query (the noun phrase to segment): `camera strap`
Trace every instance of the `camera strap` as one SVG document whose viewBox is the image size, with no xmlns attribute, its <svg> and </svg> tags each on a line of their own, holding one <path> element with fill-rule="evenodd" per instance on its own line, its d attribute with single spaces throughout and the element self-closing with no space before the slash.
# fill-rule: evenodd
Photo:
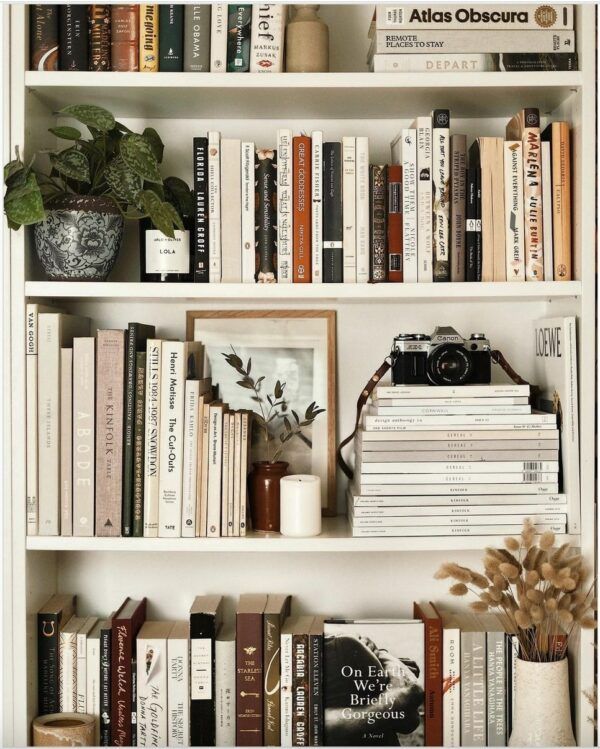
<svg viewBox="0 0 600 749">
<path fill-rule="evenodd" d="M 354 428 L 351 434 L 340 443 L 337 449 L 337 458 L 338 464 L 344 474 L 351 480 L 354 475 L 353 471 L 343 458 L 342 451 L 345 446 L 354 439 L 360 425 L 360 421 L 363 408 L 375 388 L 382 378 L 391 368 L 393 361 L 391 355 L 388 355 L 366 383 L 357 400 L 356 409 L 356 416 Z M 501 367 L 504 371 L 515 384 L 522 385 L 531 385 L 527 381 L 520 376 L 511 366 L 503 355 L 499 350 L 491 350 L 490 355 L 492 361 Z M 530 386 L 533 394 L 535 386 Z"/>
</svg>

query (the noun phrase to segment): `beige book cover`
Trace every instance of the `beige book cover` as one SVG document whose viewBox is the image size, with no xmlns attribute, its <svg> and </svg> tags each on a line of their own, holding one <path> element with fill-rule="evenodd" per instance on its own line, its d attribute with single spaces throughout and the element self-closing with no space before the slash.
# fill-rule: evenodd
<svg viewBox="0 0 600 749">
<path fill-rule="evenodd" d="M 221 237 L 222 259 L 222 275 L 221 279 L 223 283 L 240 283 L 242 279 L 241 205 L 241 141 L 237 139 L 221 138 L 221 194 L 223 198 L 221 202 Z"/>
<path fill-rule="evenodd" d="M 61 379 L 60 387 L 61 391 L 60 402 L 60 478 L 61 528 L 61 536 L 73 536 L 73 528 L 73 439 L 73 348 L 62 348 L 60 353 L 61 359 L 60 375 Z"/>
<path fill-rule="evenodd" d="M 95 339 L 91 337 L 73 339 L 73 536 L 94 536 L 95 476 Z"/>
</svg>

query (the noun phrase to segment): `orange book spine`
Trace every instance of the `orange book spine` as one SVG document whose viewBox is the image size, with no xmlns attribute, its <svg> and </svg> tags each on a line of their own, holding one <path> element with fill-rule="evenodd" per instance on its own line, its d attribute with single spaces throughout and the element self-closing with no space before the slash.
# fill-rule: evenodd
<svg viewBox="0 0 600 749">
<path fill-rule="evenodd" d="M 311 283 L 311 277 L 311 138 L 307 136 L 298 136 L 293 138 L 293 283 Z"/>
<path fill-rule="evenodd" d="M 569 125 L 565 122 L 553 123 L 552 152 L 553 212 L 554 271 L 554 279 L 562 281 L 572 280 L 571 238 L 571 169 Z"/>
</svg>

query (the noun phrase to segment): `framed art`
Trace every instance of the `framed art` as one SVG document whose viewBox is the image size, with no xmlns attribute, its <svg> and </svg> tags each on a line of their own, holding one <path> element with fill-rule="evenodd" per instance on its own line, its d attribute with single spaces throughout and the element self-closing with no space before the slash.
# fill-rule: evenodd
<svg viewBox="0 0 600 749">
<path fill-rule="evenodd" d="M 264 393 L 271 392 L 277 380 L 286 383 L 285 396 L 288 413 L 294 410 L 302 414 L 312 401 L 325 410 L 302 435 L 291 439 L 283 457 L 289 464 L 291 473 L 307 473 L 320 476 L 323 514 L 336 515 L 336 467 L 335 458 L 336 442 L 335 425 L 336 381 L 335 377 L 336 355 L 335 310 L 256 310 L 192 310 L 187 312 L 187 339 L 203 342 L 205 355 L 205 375 L 212 377 L 213 385 L 218 385 L 220 396 L 231 408 L 255 410 L 257 404 L 251 400 L 252 392 L 237 386 L 237 375 L 226 362 L 223 353 L 231 352 L 232 346 L 245 363 L 251 357 L 253 374 L 266 376 Z M 253 446 L 253 451 L 261 446 Z"/>
</svg>

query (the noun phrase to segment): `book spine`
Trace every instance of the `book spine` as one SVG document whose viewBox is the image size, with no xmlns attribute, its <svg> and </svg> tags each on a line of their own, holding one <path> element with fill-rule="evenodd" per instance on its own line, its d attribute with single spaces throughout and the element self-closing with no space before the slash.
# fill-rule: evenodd
<svg viewBox="0 0 600 749">
<path fill-rule="evenodd" d="M 208 72 L 210 68 L 210 45 L 211 23 L 211 7 L 208 3 L 199 5 L 186 5 L 184 16 L 184 58 L 183 69 L 187 72 Z"/>
<path fill-rule="evenodd" d="M 341 192 L 342 196 L 343 252 L 343 283 L 355 283 L 357 270 L 356 257 L 356 138 L 343 136 L 342 141 L 342 163 L 343 167 L 342 188 Z"/>
<path fill-rule="evenodd" d="M 190 660 L 189 655 L 190 641 L 186 638 L 178 638 L 170 637 L 167 641 L 167 695 L 168 717 L 168 747 L 181 746 L 186 747 L 190 745 Z"/>
<path fill-rule="evenodd" d="M 478 228 L 477 223 L 477 177 L 475 164 L 469 163 L 467 174 L 467 184 L 465 214 L 466 214 L 465 231 L 465 274 L 467 282 L 477 282 L 477 232 Z"/>
<path fill-rule="evenodd" d="M 210 130 L 208 138 L 208 193 L 209 237 L 209 280 L 212 284 L 221 282 L 222 267 L 221 232 L 221 199 L 220 176 L 221 169 L 220 164 L 220 133 Z"/>
<path fill-rule="evenodd" d="M 132 735 L 131 746 L 138 746 L 137 735 L 137 657 L 133 656 L 131 660 L 131 683 L 132 687 L 131 692 L 130 717 Z"/>
<path fill-rule="evenodd" d="M 487 708 L 486 658 L 486 632 L 472 632 L 472 691 L 471 696 L 472 716 L 472 742 L 470 746 L 482 747 L 486 746 L 487 720 L 486 716 Z"/>
<path fill-rule="evenodd" d="M 469 747 L 474 746 L 473 713 L 473 644 L 474 632 L 461 632 L 461 725 L 461 740 L 460 745 Z"/>
<path fill-rule="evenodd" d="M 136 357 L 136 375 L 135 380 L 136 386 L 134 412 L 134 443 L 133 466 L 133 521 L 132 528 L 134 537 L 144 537 L 144 510 L 143 506 L 144 494 L 144 448 L 145 426 L 144 420 L 145 414 L 145 403 L 147 356 L 146 352 L 137 352 Z"/>
<path fill-rule="evenodd" d="M 542 212 L 544 217 L 543 226 L 544 268 L 544 280 L 549 281 L 554 280 L 554 256 L 553 223 L 552 198 L 552 178 L 551 145 L 549 141 L 542 141 L 541 145 L 542 173 Z"/>
<path fill-rule="evenodd" d="M 145 412 L 144 464 L 143 535 L 147 537 L 157 537 L 158 533 L 159 470 L 160 450 L 160 405 L 162 356 L 162 341 L 150 338 L 147 342 Z"/>
<path fill-rule="evenodd" d="M 139 62 L 139 70 L 142 72 L 158 72 L 159 67 L 158 63 L 159 43 L 159 8 L 158 4 L 141 4 L 139 13 L 140 23 Z"/>
<path fill-rule="evenodd" d="M 111 739 L 110 744 L 114 746 L 132 746 L 131 723 L 131 693 L 132 685 L 131 664 L 134 634 L 131 620 L 113 620 L 111 651 L 111 675 L 110 692 L 111 708 L 110 717 Z"/>
<path fill-rule="evenodd" d="M 535 109 L 524 109 L 524 119 L 527 125 L 522 131 L 523 153 L 525 245 L 526 261 L 526 268 L 525 273 L 527 281 L 539 281 L 544 280 L 543 269 L 543 230 L 541 168 L 541 148 L 539 110 Z"/>
<path fill-rule="evenodd" d="M 487 652 L 486 682 L 487 688 L 487 707 L 486 711 L 487 721 L 487 746 L 500 747 L 506 746 L 507 735 L 506 726 L 506 710 L 505 706 L 507 665 L 505 661 L 505 632 L 487 632 L 486 636 Z"/>
<path fill-rule="evenodd" d="M 287 9 L 284 5 L 270 4 L 252 5 L 252 19 L 250 63 L 250 72 L 283 72 L 283 55 L 285 20 Z"/>
<path fill-rule="evenodd" d="M 292 677 L 293 691 L 292 746 L 309 746 L 309 719 L 308 712 L 309 690 L 308 634 L 294 634 L 292 638 L 292 665 L 293 673 Z"/>
<path fill-rule="evenodd" d="M 111 70 L 118 71 L 139 71 L 139 40 L 140 26 L 138 5 L 115 5 L 111 5 Z"/>
<path fill-rule="evenodd" d="M 58 22 L 59 6 L 52 4 L 40 4 L 30 6 L 30 70 L 58 70 L 59 31 Z"/>
<path fill-rule="evenodd" d="M 168 639 L 160 638 L 139 639 L 137 644 L 139 656 L 137 660 L 137 745 L 143 747 L 162 747 L 171 746 L 168 742 L 168 691 L 167 668 L 168 663 L 167 648 Z"/>
<path fill-rule="evenodd" d="M 494 30 L 484 34 L 476 30 L 429 30 L 428 31 L 422 30 L 408 32 L 377 30 L 371 47 L 373 54 L 388 53 L 421 53 L 433 50 L 438 54 L 455 53 L 465 54 L 476 53 L 540 53 L 572 52 L 575 48 L 575 31 L 565 30 L 543 30 L 533 34 L 517 34 L 508 30 Z"/>
<path fill-rule="evenodd" d="M 432 265 L 432 162 L 432 130 L 430 117 L 421 117 L 416 120 L 417 164 L 417 233 L 418 267 L 417 278 L 418 282 L 432 282 L 433 278 Z"/>
<path fill-rule="evenodd" d="M 298 136 L 293 138 L 293 283 L 310 283 L 312 266 L 311 251 L 311 237 L 312 233 L 311 222 L 312 215 L 310 198 L 312 194 L 311 159 L 311 139 L 306 136 Z"/>
<path fill-rule="evenodd" d="M 293 211 L 292 178 L 293 174 L 292 131 L 288 129 L 279 129 L 277 133 L 277 274 L 279 283 L 291 283 L 293 272 L 293 231 L 292 227 Z"/>
<path fill-rule="evenodd" d="M 552 149 L 552 209 L 554 260 L 554 279 L 561 281 L 570 281 L 572 277 L 571 218 L 571 164 L 569 127 L 566 122 L 552 123 L 551 129 L 552 135 L 551 145 Z"/>
<path fill-rule="evenodd" d="M 123 447 L 123 494 L 122 517 L 122 536 L 129 537 L 133 535 L 133 469 L 134 436 L 136 373 L 136 354 L 138 338 L 138 327 L 136 323 L 130 323 L 128 326 L 125 350 L 125 395 Z"/>
<path fill-rule="evenodd" d="M 252 11 L 252 5 L 248 4 L 228 4 L 227 61 L 227 72 L 248 72 L 250 67 L 250 46 Z"/>
<path fill-rule="evenodd" d="M 62 348 L 60 352 L 61 361 L 60 372 L 60 473 L 60 494 L 61 516 L 60 522 L 61 536 L 73 536 L 73 411 L 72 407 L 73 401 L 73 350 L 68 348 Z"/>
<path fill-rule="evenodd" d="M 211 537 L 218 537 L 220 533 L 221 507 L 222 465 L 223 425 L 223 408 L 219 406 L 210 407 L 208 470 L 207 505 L 207 523 L 206 536 Z"/>
<path fill-rule="evenodd" d="M 323 725 L 323 645 L 323 637 L 319 634 L 309 634 L 309 675 L 310 679 L 309 688 L 309 703 L 310 709 L 309 724 L 310 728 L 309 743 L 310 746 L 324 746 Z"/>
<path fill-rule="evenodd" d="M 323 144 L 323 273 L 323 281 L 327 283 L 338 283 L 343 282 L 343 269 L 344 257 L 343 232 L 342 163 L 342 143 L 330 143 Z"/>
<path fill-rule="evenodd" d="M 451 152 L 451 246 L 450 250 L 451 272 L 451 281 L 461 282 L 466 280 L 465 259 L 465 220 L 466 184 L 466 136 L 457 134 L 451 136 L 450 142 Z"/>
<path fill-rule="evenodd" d="M 402 177 L 403 187 L 402 192 L 403 210 L 403 281 L 410 283 L 416 283 L 418 279 L 417 221 L 417 156 L 416 129 L 402 129 Z"/>
<path fill-rule="evenodd" d="M 443 684 L 444 688 L 442 702 L 443 728 L 443 747 L 460 747 L 461 743 L 460 728 L 461 688 L 461 657 L 460 630 L 456 628 L 443 628 L 443 647 L 442 651 L 443 665 Z"/>
<path fill-rule="evenodd" d="M 263 658 L 263 617 L 261 613 L 237 613 L 236 621 L 236 746 L 263 746 Z"/>
<path fill-rule="evenodd" d="M 236 684 L 235 640 L 216 640 L 215 645 L 216 654 L 215 659 L 216 723 L 216 747 L 235 747 L 235 727 L 236 719 L 235 698 Z"/>
<path fill-rule="evenodd" d="M 202 419 L 201 423 L 202 433 L 202 454 L 199 467 L 199 485 L 197 501 L 198 516 L 196 525 L 199 537 L 207 537 L 207 518 L 208 496 L 208 485 L 210 446 L 210 405 L 208 403 L 203 403 L 202 410 Z"/>
<path fill-rule="evenodd" d="M 262 149 L 257 151 L 256 158 L 256 180 L 255 184 L 256 200 L 256 257 L 257 275 L 256 279 L 258 283 L 275 283 L 277 279 L 276 263 L 277 259 L 277 228 L 276 224 L 277 196 L 277 159 L 275 151 Z"/>
<path fill-rule="evenodd" d="M 450 176 L 450 145 L 449 126 L 450 116 L 448 110 L 434 110 L 432 117 L 432 197 L 433 219 L 433 280 L 439 282 L 450 281 Z"/>
<path fill-rule="evenodd" d="M 60 328 L 61 324 L 60 315 L 43 314 L 38 316 L 38 364 L 43 376 L 38 377 L 38 473 L 43 480 L 39 481 L 38 518 L 39 527 L 38 531 L 40 535 L 60 535 Z"/>
<path fill-rule="evenodd" d="M 75 712 L 82 713 L 86 713 L 87 693 L 86 695 L 87 681 L 87 630 L 83 632 L 81 631 L 76 634 L 76 707 Z"/>
<path fill-rule="evenodd" d="M 86 71 L 88 67 L 88 14 L 86 5 L 59 5 L 59 43 L 60 67 L 61 71 Z"/>
<path fill-rule="evenodd" d="M 426 745 L 436 747 L 443 746 L 442 694 L 442 633 L 441 620 L 439 619 L 425 620 L 425 735 Z"/>
<path fill-rule="evenodd" d="M 37 535 L 38 531 L 38 392 L 38 315 L 37 304 L 27 304 L 26 313 L 26 339 L 25 343 L 26 351 L 26 511 L 27 535 Z"/>
<path fill-rule="evenodd" d="M 221 479 L 221 512 L 220 535 L 225 538 L 228 534 L 228 522 L 229 482 L 228 478 L 229 470 L 230 450 L 229 435 L 230 427 L 229 414 L 225 413 L 223 417 L 222 456 Z"/>
<path fill-rule="evenodd" d="M 372 72 L 477 72 L 492 71 L 496 69 L 494 62 L 493 55 L 487 54 L 437 54 L 375 54 L 371 59 L 370 65 Z"/>
<path fill-rule="evenodd" d="M 100 630 L 100 746 L 111 746 L 111 630 L 110 626 Z"/>
<path fill-rule="evenodd" d="M 235 499 L 234 494 L 234 478 L 235 456 L 235 414 L 229 414 L 229 453 L 228 476 L 228 501 L 227 506 L 228 510 L 227 521 L 227 536 L 234 536 L 234 503 Z"/>
<path fill-rule="evenodd" d="M 234 416 L 234 424 L 233 428 L 234 436 L 235 453 L 234 462 L 234 485 L 233 516 L 233 522 L 232 535 L 236 537 L 240 537 L 240 509 L 242 493 L 242 482 L 246 482 L 246 477 L 242 475 L 242 453 L 242 438 L 241 434 L 242 424 L 242 414 L 237 410 Z"/>
<path fill-rule="evenodd" d="M 38 613 L 37 622 L 38 678 L 38 714 L 42 715 L 59 712 L 59 635 L 60 615 L 44 613 Z"/>
<path fill-rule="evenodd" d="M 95 445 L 95 338 L 75 338 L 73 342 L 73 536 L 94 536 L 94 487 Z"/>
<path fill-rule="evenodd" d="M 312 131 L 311 136 L 311 170 L 312 182 L 311 186 L 312 194 L 311 229 L 312 271 L 312 283 L 319 283 L 323 282 L 323 135 L 322 131 Z"/>
<path fill-rule="evenodd" d="M 159 4 L 159 72 L 179 72 L 183 70 L 183 41 L 184 5 L 164 4 Z"/>
<path fill-rule="evenodd" d="M 255 205 L 255 146 L 253 142 L 241 142 L 241 203 L 242 215 L 241 219 L 242 269 L 242 283 L 255 283 L 256 259 L 255 248 L 256 242 L 255 219 L 256 212 Z M 278 225 L 278 232 L 281 232 L 281 225 Z M 282 175 L 278 168 L 278 178 Z"/>
<path fill-rule="evenodd" d="M 388 165 L 387 201 L 387 239 L 388 261 L 387 274 L 389 282 L 403 282 L 403 204 L 402 181 L 402 165 Z"/>
<path fill-rule="evenodd" d="M 240 536 L 245 536 L 247 524 L 246 522 L 247 508 L 247 479 L 251 440 L 251 426 L 250 415 L 247 413 L 242 413 L 241 418 L 241 486 L 240 509 Z"/>
<path fill-rule="evenodd" d="M 183 467 L 182 512 L 181 533 L 182 537 L 196 537 L 196 510 L 197 488 L 198 418 L 199 384 L 198 380 L 186 380 L 185 385 L 184 423 L 183 430 Z"/>
<path fill-rule="evenodd" d="M 498 70 L 507 72 L 520 71 L 530 72 L 535 71 L 573 71 L 578 69 L 578 55 L 574 52 L 565 52 L 561 53 L 501 53 L 497 55 L 497 61 L 496 66 Z"/>
<path fill-rule="evenodd" d="M 371 165 L 369 169 L 370 175 L 370 246 L 371 250 L 370 263 L 370 281 L 374 283 L 386 281 L 387 253 L 387 227 L 386 204 L 387 182 L 387 167 L 383 165 Z"/>
<path fill-rule="evenodd" d="M 59 705 L 61 713 L 73 713 L 77 711 L 76 688 L 77 690 L 77 653 L 76 632 L 61 632 L 59 638 Z"/>
<path fill-rule="evenodd" d="M 370 274 L 369 243 L 370 236 L 369 219 L 369 138 L 358 136 L 356 140 L 356 279 L 358 283 L 368 283 Z"/>
<path fill-rule="evenodd" d="M 95 734 L 94 738 L 97 745 L 99 745 L 100 703 L 100 637 L 88 637 L 86 644 L 86 702 L 85 709 L 81 711 L 93 715 L 96 719 Z"/>
<path fill-rule="evenodd" d="M 241 283 L 242 271 L 241 221 L 241 141 L 237 139 L 223 138 L 221 142 L 220 167 L 221 171 L 220 177 L 221 181 L 220 188 L 223 199 L 221 203 L 221 282 L 226 283 Z"/>
<path fill-rule="evenodd" d="M 96 412 L 96 535 L 105 536 L 119 536 L 121 532 L 122 469 L 124 389 L 125 341 L 124 332 L 115 330 L 99 330 L 97 335 Z"/>
<path fill-rule="evenodd" d="M 227 43 L 228 21 L 228 4 L 212 4 L 211 9 L 211 28 L 210 51 L 210 72 L 225 72 L 227 67 Z"/>
<path fill-rule="evenodd" d="M 263 619 L 264 632 L 263 637 L 264 681 L 263 687 L 264 711 L 264 746 L 280 746 L 281 730 L 281 703 L 280 680 L 281 658 L 281 618 L 280 613 L 265 613 Z"/>
<path fill-rule="evenodd" d="M 209 196 L 208 173 L 208 139 L 204 137 L 195 137 L 193 141 L 194 173 L 195 222 L 194 227 L 194 258 L 193 262 L 194 274 L 194 281 L 198 283 L 206 283 L 209 279 L 209 215 L 208 206 Z M 200 6 L 186 6 L 186 12 L 191 8 L 195 8 Z"/>
<path fill-rule="evenodd" d="M 281 732 L 280 743 L 281 747 L 292 747 L 292 741 L 293 692 L 293 660 L 292 637 L 292 633 L 283 633 L 281 636 L 281 688 L 280 692 L 281 706 Z"/>
<path fill-rule="evenodd" d="M 109 71 L 111 68 L 111 5 L 89 5 L 89 69 L 92 71 Z"/>
<path fill-rule="evenodd" d="M 506 249 L 506 276 L 509 281 L 525 281 L 523 203 L 523 174 L 522 143 L 518 141 L 505 141 L 504 146 L 505 225 Z"/>
</svg>

